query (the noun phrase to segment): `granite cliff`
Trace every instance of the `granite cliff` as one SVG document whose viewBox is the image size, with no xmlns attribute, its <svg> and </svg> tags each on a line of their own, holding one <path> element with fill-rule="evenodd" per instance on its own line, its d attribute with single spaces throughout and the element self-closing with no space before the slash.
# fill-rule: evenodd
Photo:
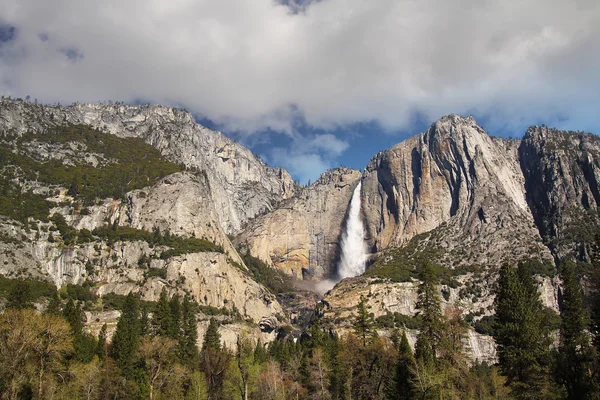
<svg viewBox="0 0 600 400">
<path fill-rule="evenodd" d="M 271 265 L 289 274 L 301 279 L 321 279 L 336 273 L 336 264 L 339 259 L 341 235 L 346 214 L 354 188 L 362 175 L 359 171 L 346 168 L 338 168 L 326 172 L 313 184 L 300 190 L 294 197 L 285 201 L 275 210 L 252 221 L 246 229 L 238 235 L 235 241 L 242 251 L 247 251 Z"/>
<path fill-rule="evenodd" d="M 3 201 L 10 205 L 22 197 L 29 213 L 4 208 L 0 228 L 0 273 L 9 277 L 27 276 L 48 280 L 57 285 L 88 283 L 98 295 L 139 292 L 144 300 L 155 301 L 164 286 L 171 293 L 190 293 L 201 306 L 225 309 L 246 319 L 258 333 L 259 324 L 272 328 L 292 322 L 301 330 L 310 319 L 314 296 L 300 292 L 275 295 L 244 262 L 248 254 L 296 279 L 318 281 L 336 276 L 342 236 L 353 191 L 361 181 L 362 216 L 371 260 L 364 276 L 342 281 L 324 297 L 326 321 L 337 330 L 348 329 L 348 317 L 361 295 L 367 296 L 371 311 L 382 320 L 395 313 L 411 319 L 415 314 L 417 281 L 415 271 L 421 261 L 440 263 L 445 271 L 440 289 L 448 307 L 460 304 L 464 314 L 474 322 L 492 314 L 492 291 L 499 264 L 529 260 L 535 262 L 540 290 L 546 305 L 557 310 L 560 286 L 554 276 L 558 260 L 571 254 L 583 263 L 591 260 L 598 225 L 600 140 L 596 136 L 532 126 L 521 140 L 492 138 L 471 118 L 449 115 L 432 124 L 428 130 L 375 155 L 362 173 L 345 167 L 328 171 L 309 187 L 297 187 L 285 170 L 268 167 L 248 150 L 219 133 L 198 125 L 189 113 L 169 107 L 78 104 L 66 107 L 33 105 L 24 101 L 0 101 Z M 130 168 L 126 179 L 104 191 L 91 192 L 94 170 L 108 171 L 131 160 L 105 148 L 113 136 L 125 141 L 116 145 L 135 147 L 140 161 L 153 156 L 161 170 Z M 470 332 L 469 343 L 474 358 L 493 360 L 495 351 L 489 337 Z M 72 177 L 77 168 L 84 172 L 84 182 Z"/>
</svg>

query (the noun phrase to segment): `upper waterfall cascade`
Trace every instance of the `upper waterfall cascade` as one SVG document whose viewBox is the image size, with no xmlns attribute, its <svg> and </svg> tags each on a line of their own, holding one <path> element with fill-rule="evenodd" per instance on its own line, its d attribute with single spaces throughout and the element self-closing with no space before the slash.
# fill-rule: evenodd
<svg viewBox="0 0 600 400">
<path fill-rule="evenodd" d="M 350 205 L 345 233 L 343 233 L 341 245 L 341 258 L 338 267 L 338 277 L 342 279 L 359 275 L 364 272 L 367 258 L 364 237 L 364 227 L 361 218 L 361 182 L 359 182 L 353 193 Z"/>
</svg>

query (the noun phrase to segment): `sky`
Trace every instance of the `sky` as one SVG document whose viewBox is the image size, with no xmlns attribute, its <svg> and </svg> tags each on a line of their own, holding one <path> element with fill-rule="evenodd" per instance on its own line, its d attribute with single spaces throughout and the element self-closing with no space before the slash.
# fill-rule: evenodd
<svg viewBox="0 0 600 400">
<path fill-rule="evenodd" d="M 246 145 L 271 165 L 284 167 L 300 182 L 314 181 L 326 169 L 342 165 L 363 169 L 374 154 L 424 130 L 439 117 L 451 113 L 471 115 L 492 135 L 520 137 L 528 126 L 542 123 L 554 127 L 600 133 L 600 2 L 596 0 L 374 0 L 100 0 L 0 0 L 0 94 L 21 97 L 28 95 L 45 103 L 120 101 L 127 103 L 150 102 L 186 108 L 203 124 L 219 130 Z"/>
</svg>

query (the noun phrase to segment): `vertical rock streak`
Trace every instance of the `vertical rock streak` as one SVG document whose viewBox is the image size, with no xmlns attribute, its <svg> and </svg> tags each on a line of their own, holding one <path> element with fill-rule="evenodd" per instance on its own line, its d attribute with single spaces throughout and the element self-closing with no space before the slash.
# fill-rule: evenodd
<svg viewBox="0 0 600 400">
<path fill-rule="evenodd" d="M 341 251 L 341 257 L 338 269 L 338 275 L 340 279 L 356 276 L 361 274 L 365 271 L 366 255 L 364 236 L 364 227 L 360 216 L 361 204 L 361 183 L 360 181 L 355 189 L 350 203 L 350 207 L 345 231 L 342 238 Z"/>
</svg>

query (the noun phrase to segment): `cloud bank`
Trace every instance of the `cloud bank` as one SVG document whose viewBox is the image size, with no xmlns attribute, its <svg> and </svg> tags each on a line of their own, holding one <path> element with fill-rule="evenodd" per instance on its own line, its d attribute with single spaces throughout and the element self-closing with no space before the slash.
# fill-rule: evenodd
<svg viewBox="0 0 600 400">
<path fill-rule="evenodd" d="M 519 127 L 534 122 L 570 121 L 578 129 L 595 129 L 599 122 L 597 107 L 600 102 L 600 2 L 595 0 L 449 1 L 417 0 L 323 0 L 319 1 L 281 0 L 131 0 L 127 1 L 35 0 L 0 0 L 0 92 L 23 97 L 27 94 L 46 102 L 117 100 L 131 102 L 142 99 L 154 102 L 181 105 L 220 124 L 227 130 L 253 132 L 268 129 L 293 133 L 293 120 L 300 116 L 308 125 L 325 130 L 362 121 L 376 121 L 389 130 L 408 128 L 415 114 L 432 121 L 449 112 L 485 115 L 489 126 Z"/>
</svg>

